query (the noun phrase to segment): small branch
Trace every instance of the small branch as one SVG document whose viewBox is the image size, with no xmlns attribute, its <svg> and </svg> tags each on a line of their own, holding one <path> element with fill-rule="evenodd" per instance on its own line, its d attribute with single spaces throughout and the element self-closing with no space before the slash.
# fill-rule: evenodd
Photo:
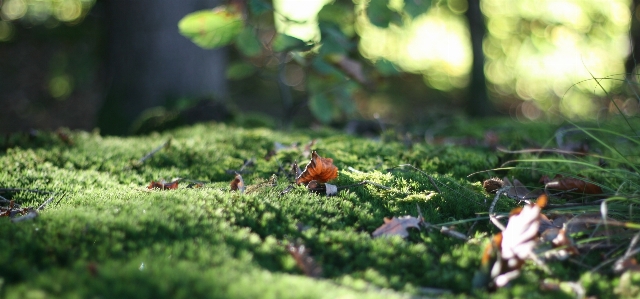
<svg viewBox="0 0 640 299">
<path fill-rule="evenodd" d="M 164 148 L 166 148 L 170 147 L 171 142 L 171 138 L 165 142 L 161 145 L 157 147 L 143 157 L 141 158 L 137 161 L 126 167 L 125 166 L 125 170 L 127 169 L 131 169 L 133 165 L 133 167 L 138 167 L 143 164 L 146 160 L 150 158 L 158 152 Z"/>
<path fill-rule="evenodd" d="M 18 192 L 23 191 L 37 193 L 48 194 L 52 194 L 55 192 L 36 190 L 38 189 L 32 189 L 14 188 L 0 188 L 0 193 L 14 192 Z"/>
<path fill-rule="evenodd" d="M 18 217 L 12 218 L 11 221 L 12 223 L 16 223 L 24 221 L 33 219 L 37 217 L 38 216 L 38 212 L 34 210 L 30 210 L 26 215 Z"/>
<path fill-rule="evenodd" d="M 54 198 L 54 196 L 52 196 L 48 199 L 37 208 L 36 211 L 40 211 L 40 210 L 44 209 L 44 207 L 50 203 Z"/>
<path fill-rule="evenodd" d="M 428 178 L 432 184 L 432 185 L 438 192 L 438 193 L 442 194 L 441 190 L 439 188 L 436 184 L 434 180 L 430 175 L 418 168 L 410 164 L 402 164 L 395 167 L 386 170 L 388 171 L 392 170 L 396 168 L 408 166 L 417 171 L 423 174 L 428 177 Z"/>
<path fill-rule="evenodd" d="M 511 187 L 512 186 L 505 186 L 497 191 L 493 201 L 491 205 L 490 206 L 489 213 L 490 221 L 503 232 L 506 228 L 503 224 L 499 222 L 494 213 L 494 210 L 500 195 L 507 192 Z"/>
</svg>

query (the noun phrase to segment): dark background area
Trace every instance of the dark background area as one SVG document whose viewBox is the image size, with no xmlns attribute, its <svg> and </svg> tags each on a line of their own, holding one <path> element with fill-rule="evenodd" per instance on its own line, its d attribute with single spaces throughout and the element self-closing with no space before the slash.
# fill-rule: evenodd
<svg viewBox="0 0 640 299">
<path fill-rule="evenodd" d="M 189 12 L 215 7 L 223 2 L 219 0 L 150 1 L 96 0 L 79 19 L 71 22 L 53 21 L 52 16 L 36 22 L 28 19 L 8 20 L 3 14 L 3 26 L 11 26 L 11 37 L 0 43 L 0 134 L 32 130 L 54 130 L 60 127 L 85 130 L 100 129 L 101 133 L 118 135 L 147 132 L 204 120 L 231 121 L 246 125 L 264 125 L 281 128 L 321 124 L 311 114 L 303 91 L 292 90 L 295 105 L 283 109 L 282 94 L 273 78 L 261 73 L 238 80 L 229 80 L 224 73 L 230 63 L 242 59 L 233 46 L 210 51 L 200 48 L 178 33 L 177 22 Z M 430 123 L 435 119 L 457 115 L 479 116 L 496 115 L 518 116 L 520 112 L 513 109 L 525 102 L 513 94 L 499 94 L 495 85 L 485 79 L 486 64 L 482 41 L 487 33 L 486 18 L 481 9 L 482 2 L 469 0 L 464 16 L 467 20 L 473 56 L 473 64 L 469 74 L 470 82 L 466 88 L 444 91 L 428 88 L 420 74 L 404 73 L 375 82 L 375 89 L 353 96 L 359 113 L 332 121 L 334 125 L 342 127 L 350 120 L 369 120 L 374 118 L 376 101 L 385 101 L 385 105 L 393 107 L 383 115 L 385 123 Z M 638 41 L 638 19 L 633 1 L 630 35 L 633 44 Z M 635 76 L 628 76 L 628 85 L 613 92 L 629 92 L 634 90 Z M 631 55 L 625 65 L 627 74 L 632 74 L 636 64 Z"/>
</svg>

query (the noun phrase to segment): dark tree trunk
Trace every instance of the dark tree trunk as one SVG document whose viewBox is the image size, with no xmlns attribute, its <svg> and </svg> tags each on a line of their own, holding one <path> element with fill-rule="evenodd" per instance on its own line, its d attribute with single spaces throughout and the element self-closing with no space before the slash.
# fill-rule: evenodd
<svg viewBox="0 0 640 299">
<path fill-rule="evenodd" d="M 98 125 L 104 134 L 127 134 L 134 120 L 146 109 L 162 105 L 168 98 L 213 96 L 223 99 L 227 92 L 226 81 L 224 74 L 226 66 L 226 53 L 224 49 L 216 50 L 207 50 L 199 48 L 188 39 L 179 34 L 177 24 L 182 17 L 197 10 L 212 8 L 221 3 L 217 0 L 105 0 L 108 30 L 107 85 L 108 92 L 99 116 Z"/>
<path fill-rule="evenodd" d="M 637 83 L 638 79 L 633 73 L 636 66 L 640 61 L 640 21 L 636 12 L 640 4 L 640 0 L 634 0 L 631 6 L 631 12 L 632 16 L 630 29 L 630 33 L 631 44 L 633 48 L 632 52 L 625 63 L 625 70 L 628 78 L 633 82 Z"/>
<path fill-rule="evenodd" d="M 467 97 L 467 114 L 474 117 L 481 117 L 490 115 L 495 113 L 493 106 L 488 97 L 487 88 L 484 71 L 484 56 L 482 43 L 486 31 L 484 18 L 480 8 L 479 0 L 468 0 L 468 7 L 466 15 L 468 21 L 472 46 L 473 63 L 472 67 L 470 84 Z"/>
</svg>

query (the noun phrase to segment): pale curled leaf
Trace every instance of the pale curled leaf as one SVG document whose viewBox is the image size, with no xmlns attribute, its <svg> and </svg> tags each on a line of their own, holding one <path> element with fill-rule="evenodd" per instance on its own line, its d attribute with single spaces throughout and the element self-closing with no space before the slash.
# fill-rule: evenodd
<svg viewBox="0 0 640 299">
<path fill-rule="evenodd" d="M 533 253 L 533 249 L 536 243 L 536 236 L 537 236 L 540 224 L 540 214 L 541 208 L 536 205 L 526 205 L 520 212 L 519 214 L 511 216 L 506 228 L 502 233 L 503 237 L 501 245 L 501 257 L 513 264 L 512 260 L 516 259 L 520 261 L 524 260 Z"/>
<path fill-rule="evenodd" d="M 374 238 L 382 236 L 392 236 L 396 235 L 404 238 L 408 236 L 407 228 L 413 227 L 419 229 L 419 225 L 422 221 L 422 219 L 407 215 L 399 218 L 395 217 L 391 218 L 384 218 L 385 223 L 373 232 L 372 235 Z"/>
<path fill-rule="evenodd" d="M 338 189 L 336 185 L 334 185 L 326 183 L 325 185 L 326 189 L 326 195 L 328 196 L 332 196 L 337 195 L 338 191 Z"/>
</svg>

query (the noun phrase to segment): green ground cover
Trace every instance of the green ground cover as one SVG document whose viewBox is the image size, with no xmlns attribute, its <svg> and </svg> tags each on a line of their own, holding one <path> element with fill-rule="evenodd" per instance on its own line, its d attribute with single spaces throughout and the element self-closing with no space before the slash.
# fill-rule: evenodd
<svg viewBox="0 0 640 299">
<path fill-rule="evenodd" d="M 418 138 L 411 145 L 388 133 L 383 141 L 353 137 L 332 130 L 280 132 L 266 129 L 244 129 L 222 124 L 206 124 L 138 137 L 104 137 L 88 132 L 70 132 L 71 145 L 51 133 L 12 138 L 13 146 L 0 153 L 0 195 L 25 206 L 39 207 L 51 194 L 5 190 L 10 187 L 53 192 L 54 199 L 34 219 L 13 223 L 9 217 L 0 217 L 0 296 L 9 298 L 346 298 L 430 296 L 465 297 L 573 297 L 571 290 L 542 291 L 539 283 L 545 279 L 579 282 L 590 295 L 609 296 L 634 291 L 616 289 L 619 277 L 590 271 L 567 261 L 550 263 L 552 274 L 545 273 L 532 264 L 526 264 L 522 275 L 509 286 L 492 293 L 471 286 L 488 238 L 498 231 L 486 218 L 492 196 L 482 192 L 481 181 L 492 176 L 515 176 L 528 185 L 535 185 L 542 174 L 570 173 L 583 175 L 601 184 L 606 193 L 633 189 L 636 184 L 592 167 L 562 161 L 570 158 L 555 154 L 549 156 L 559 160 L 542 163 L 516 162 L 507 165 L 519 168 L 468 175 L 502 166 L 507 160 L 533 158 L 534 154 L 508 154 L 482 145 L 428 144 Z M 457 136 L 469 136 L 481 141 L 488 130 L 498 135 L 500 144 L 512 150 L 552 144 L 557 125 L 522 124 L 500 121 L 477 123 L 457 122 L 441 133 L 455 142 Z M 281 196 L 292 180 L 287 173 L 293 161 L 307 162 L 301 148 L 315 138 L 315 148 L 321 156 L 333 158 L 340 175 L 332 183 L 341 187 L 368 180 L 389 188 L 383 189 L 371 184 L 349 188 L 332 197 L 311 193 L 300 186 Z M 429 224 L 443 224 L 460 221 L 454 229 L 471 235 L 467 242 L 432 229 L 410 230 L 410 237 L 372 238 L 371 233 L 383 223 L 383 217 L 418 215 L 418 206 Z M 284 246 L 290 243 L 303 244 L 322 268 L 321 278 L 306 278 Z M 202 188 L 187 188 L 188 181 L 181 182 L 177 190 L 147 190 L 150 181 L 176 178 L 205 182 Z M 242 172 L 248 190 L 243 194 L 228 191 L 233 175 L 252 157 L 256 161 Z M 613 138 L 608 144 L 622 149 L 622 154 L 634 163 L 634 148 L 625 140 Z M 301 146 L 282 150 L 267 161 L 263 158 L 276 142 Z M 171 138 L 171 144 L 140 165 L 135 161 Z M 516 206 L 515 200 L 499 200 L 497 210 L 503 214 Z M 604 156 L 615 156 L 612 150 L 592 142 L 593 151 Z M 598 157 L 583 157 L 578 160 L 586 165 L 598 165 Z M 622 167 L 620 160 L 608 160 L 608 168 Z M 425 173 L 397 165 L 411 164 Z M 276 174 L 276 186 L 266 182 Z M 598 258 L 586 254 L 582 262 Z M 426 288 L 436 288 L 447 293 L 441 294 Z M 634 275 L 627 280 L 637 282 L 640 278 Z M 634 219 L 631 211 L 624 220 Z"/>
</svg>

